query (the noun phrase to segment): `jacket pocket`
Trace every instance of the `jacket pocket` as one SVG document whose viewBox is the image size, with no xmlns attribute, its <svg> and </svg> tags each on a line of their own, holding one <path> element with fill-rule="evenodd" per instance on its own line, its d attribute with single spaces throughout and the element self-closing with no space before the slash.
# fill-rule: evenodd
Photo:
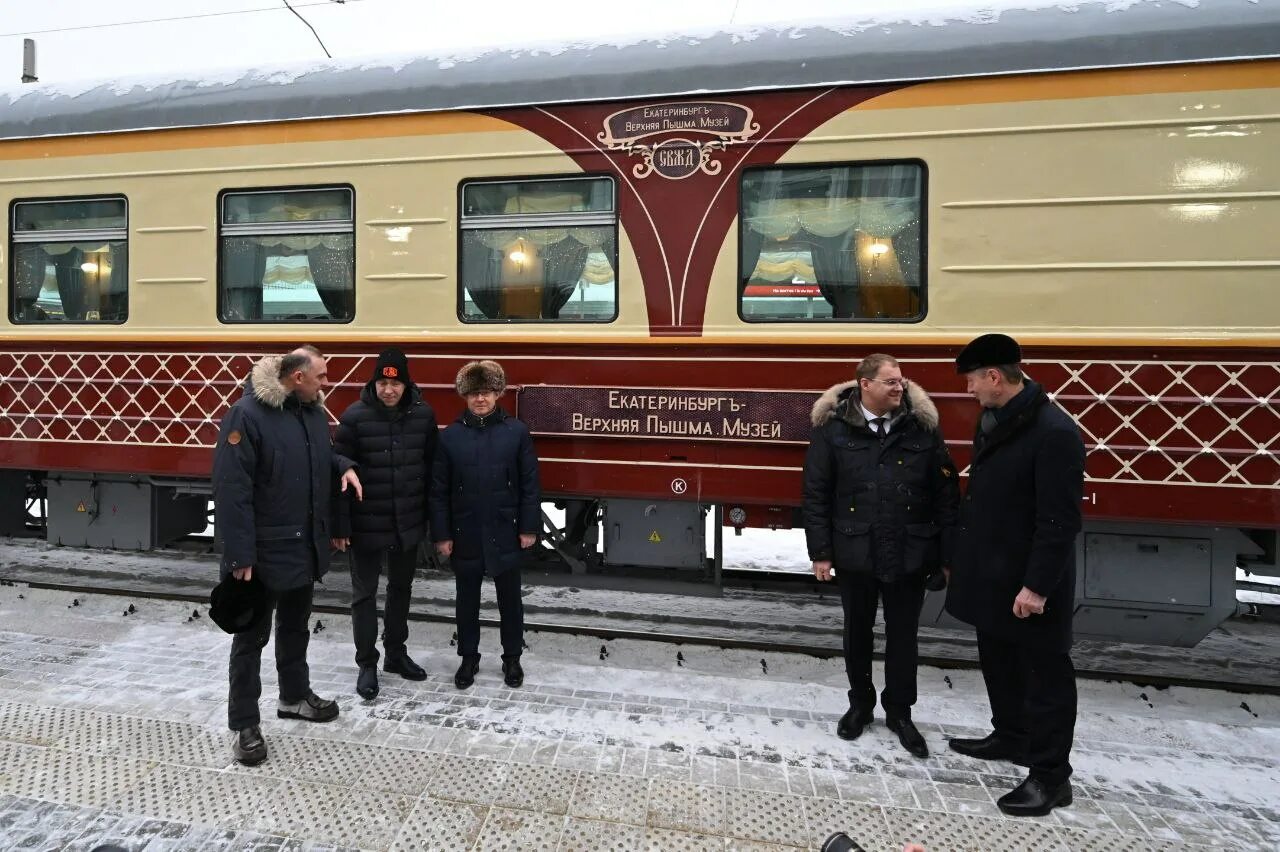
<svg viewBox="0 0 1280 852">
<path fill-rule="evenodd" d="M 868 572 L 872 570 L 871 553 L 871 524 L 867 522 L 858 522 L 842 520 L 833 523 L 834 533 L 832 537 L 832 560 L 837 572 L 841 571 Z"/>
<path fill-rule="evenodd" d="M 940 526 L 934 523 L 906 524 L 906 539 L 904 557 L 904 569 L 909 574 L 931 572 L 940 566 L 941 545 L 940 538 Z"/>
<path fill-rule="evenodd" d="M 301 525 L 289 524 L 285 525 L 259 526 L 256 531 L 256 541 L 278 541 L 295 539 L 300 540 L 304 537 L 305 531 Z"/>
</svg>

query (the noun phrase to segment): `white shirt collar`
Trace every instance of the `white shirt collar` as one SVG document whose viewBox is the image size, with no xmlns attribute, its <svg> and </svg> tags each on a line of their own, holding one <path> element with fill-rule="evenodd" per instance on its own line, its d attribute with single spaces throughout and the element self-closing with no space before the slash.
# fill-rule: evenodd
<svg viewBox="0 0 1280 852">
<path fill-rule="evenodd" d="M 865 422 L 870 425 L 872 421 L 882 417 L 887 425 L 891 419 L 891 414 L 877 415 L 871 412 L 863 405 L 860 402 L 859 405 L 864 416 Z"/>
</svg>

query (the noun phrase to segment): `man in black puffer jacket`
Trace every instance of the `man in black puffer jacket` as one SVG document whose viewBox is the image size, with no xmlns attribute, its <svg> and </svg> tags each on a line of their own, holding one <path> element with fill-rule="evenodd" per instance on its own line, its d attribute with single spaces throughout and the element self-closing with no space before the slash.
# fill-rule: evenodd
<svg viewBox="0 0 1280 852">
<path fill-rule="evenodd" d="M 850 707 L 837 726 L 838 737 L 855 740 L 872 720 L 876 697 L 872 677 L 873 628 L 878 600 L 883 599 L 886 644 L 885 685 L 881 698 L 887 724 L 908 751 L 920 758 L 928 756 L 927 744 L 910 717 L 916 699 L 917 633 L 927 576 L 948 564 L 959 499 L 958 477 L 939 429 L 937 409 L 922 389 L 904 380 L 897 360 L 883 353 L 864 357 L 853 381 L 832 387 L 816 401 L 812 413 L 813 432 L 805 463 L 803 515 L 808 549 L 817 580 L 830 580 L 834 570 L 844 609 L 844 643 Z"/>
<path fill-rule="evenodd" d="M 423 680 L 427 673 L 407 655 L 407 620 L 418 547 L 426 538 L 428 522 L 428 495 L 432 462 L 438 438 L 438 425 L 433 411 L 411 379 L 405 354 L 391 347 L 380 354 L 373 373 L 359 400 L 343 411 L 335 438 L 335 451 L 358 464 L 364 488 L 363 500 L 353 505 L 348 498 L 339 502 L 337 535 L 352 547 L 352 624 L 358 669 L 357 694 L 368 700 L 378 695 L 376 595 L 384 557 L 387 565 L 387 587 L 383 641 L 385 656 L 383 670 L 411 680 Z"/>
<path fill-rule="evenodd" d="M 458 653 L 462 658 L 454 683 L 461 690 L 471 686 L 479 667 L 479 611 L 481 586 L 486 574 L 493 578 L 500 612 L 504 682 L 512 688 L 522 685 L 523 614 L 520 579 L 523 551 L 534 546 L 541 524 L 538 464 L 528 427 L 496 405 L 506 386 L 504 369 L 493 360 L 465 364 L 456 377 L 456 392 L 466 400 L 466 409 L 442 434 L 433 469 L 431 534 L 440 555 L 451 560 L 455 573 Z"/>
</svg>

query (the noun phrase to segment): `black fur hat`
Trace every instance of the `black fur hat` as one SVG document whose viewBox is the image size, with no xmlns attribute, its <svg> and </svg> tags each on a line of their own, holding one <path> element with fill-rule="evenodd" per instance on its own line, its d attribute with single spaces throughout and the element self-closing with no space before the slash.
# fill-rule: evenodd
<svg viewBox="0 0 1280 852">
<path fill-rule="evenodd" d="M 455 383 L 457 393 L 461 396 L 484 390 L 491 390 L 501 394 L 506 390 L 506 382 L 504 370 L 497 362 L 490 360 L 472 361 L 462 367 L 457 375 Z"/>
<path fill-rule="evenodd" d="M 1012 337 L 998 333 L 990 333 L 979 336 L 969 343 L 959 354 L 956 359 L 956 371 L 960 374 L 987 367 L 995 367 L 1007 365 L 1015 365 L 1021 363 L 1022 357 L 1019 345 Z"/>
<path fill-rule="evenodd" d="M 238 580 L 228 575 L 213 590 L 210 597 L 210 617 L 224 632 L 235 634 L 247 630 L 260 620 L 268 610 L 270 604 L 265 586 L 255 572 L 249 580 Z"/>
</svg>

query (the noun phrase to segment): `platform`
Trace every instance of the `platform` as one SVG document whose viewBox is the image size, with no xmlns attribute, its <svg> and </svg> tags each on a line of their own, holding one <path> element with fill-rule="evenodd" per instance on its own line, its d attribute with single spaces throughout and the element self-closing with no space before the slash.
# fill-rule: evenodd
<svg viewBox="0 0 1280 852">
<path fill-rule="evenodd" d="M 573 585 L 563 577 L 550 586 L 527 582 L 523 593 L 527 621 L 548 630 L 616 637 L 673 636 L 692 642 L 747 648 L 782 648 L 822 656 L 840 655 L 842 615 L 835 586 L 804 582 L 787 586 L 753 585 L 750 576 L 740 574 L 732 586 L 713 596 L 593 589 Z M 1280 623 L 1234 619 L 1214 631 L 1193 649 L 1096 641 L 1077 641 L 1073 656 L 1082 677 L 1121 679 L 1145 678 L 1154 683 L 1217 683 L 1241 690 L 1280 693 Z M 217 562 L 210 553 L 161 551 L 146 553 L 80 550 L 52 546 L 37 540 L 0 540 L 0 578 L 43 585 L 110 589 L 125 594 L 175 596 L 202 602 L 217 578 Z M 411 618 L 452 622 L 455 586 L 451 574 L 421 570 L 414 586 Z M 972 630 L 921 629 L 921 654 L 943 665 L 976 666 L 976 644 Z M 316 595 L 317 606 L 346 611 L 352 595 L 344 556 L 338 556 Z M 483 599 L 482 618 L 497 618 L 496 605 L 490 594 Z"/>
<path fill-rule="evenodd" d="M 225 716 L 227 638 L 200 608 L 184 602 L 54 591 L 18 585 L 0 585 L 0 848 L 83 850 L 111 842 L 130 850 L 428 849 L 529 850 L 812 850 L 831 830 L 846 830 L 870 851 L 888 852 L 913 839 L 937 850 L 1107 850 L 1262 849 L 1280 846 L 1280 699 L 1176 687 L 1158 691 L 1119 683 L 1081 682 L 1074 804 L 1040 820 L 1002 817 L 993 801 L 1019 779 L 1015 766 L 970 760 L 946 751 L 945 737 L 983 732 L 987 710 L 980 679 L 974 671 L 923 668 L 915 717 L 933 753 L 927 761 L 911 758 L 880 723 L 853 744 L 832 734 L 845 699 L 841 662 L 807 655 L 530 632 L 525 688 L 510 691 L 500 683 L 493 630 L 484 630 L 482 668 L 475 687 L 461 694 L 450 683 L 457 660 L 446 623 L 413 623 L 409 649 L 430 674 L 421 684 L 384 676 L 381 695 L 369 703 L 356 698 L 349 620 L 323 613 L 310 650 L 313 687 L 341 703 L 341 717 L 325 726 L 274 719 L 274 673 L 264 665 L 264 729 L 271 752 L 267 762 L 251 770 L 231 762 Z"/>
</svg>

